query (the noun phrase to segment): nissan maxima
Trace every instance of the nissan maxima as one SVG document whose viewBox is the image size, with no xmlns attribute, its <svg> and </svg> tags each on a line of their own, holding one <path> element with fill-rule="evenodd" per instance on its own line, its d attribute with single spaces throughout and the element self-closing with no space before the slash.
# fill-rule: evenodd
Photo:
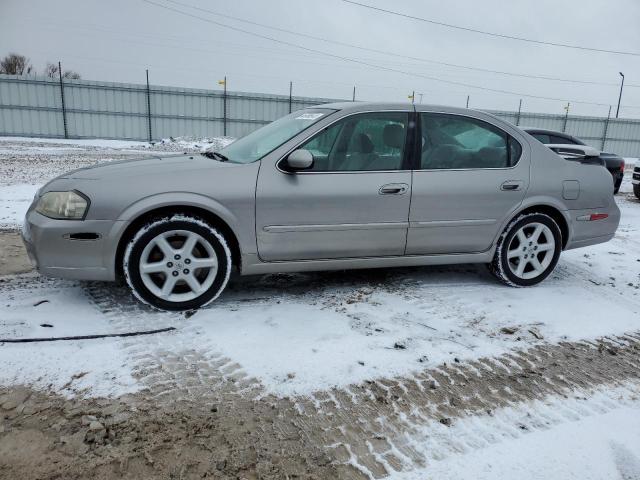
<svg viewBox="0 0 640 480">
<path fill-rule="evenodd" d="M 465 109 L 419 105 L 359 103 L 328 104 L 295 112 L 254 131 L 219 151 L 163 156 L 108 163 L 72 171 L 51 181 L 38 191 L 26 216 L 22 235 L 33 264 L 44 275 L 82 280 L 125 281 L 139 300 L 163 310 L 195 309 L 215 300 L 224 289 L 234 266 L 242 275 L 253 274 L 438 264 L 485 263 L 499 280 L 510 286 L 532 286 L 544 280 L 554 269 L 562 251 L 606 242 L 614 236 L 621 216 L 614 200 L 610 174 L 590 152 L 564 159 L 515 126 L 486 113 Z"/>
</svg>

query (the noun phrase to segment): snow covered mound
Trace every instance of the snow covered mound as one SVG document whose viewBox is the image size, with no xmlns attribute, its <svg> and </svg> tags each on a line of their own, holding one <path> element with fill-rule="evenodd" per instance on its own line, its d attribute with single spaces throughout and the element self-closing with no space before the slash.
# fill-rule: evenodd
<svg viewBox="0 0 640 480">
<path fill-rule="evenodd" d="M 166 148 L 170 150 L 199 151 L 212 150 L 217 151 L 223 148 L 233 142 L 236 139 L 232 137 L 203 137 L 182 136 L 178 137 L 171 137 L 163 139 L 160 141 L 149 146 L 149 148 Z"/>
</svg>

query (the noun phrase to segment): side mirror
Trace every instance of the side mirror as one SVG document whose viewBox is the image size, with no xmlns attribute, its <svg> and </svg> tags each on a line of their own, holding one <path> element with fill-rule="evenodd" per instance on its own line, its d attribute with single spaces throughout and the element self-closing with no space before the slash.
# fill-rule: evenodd
<svg viewBox="0 0 640 480">
<path fill-rule="evenodd" d="M 285 165 L 292 170 L 304 170 L 312 167 L 314 162 L 313 154 L 309 151 L 304 149 L 298 149 L 289 154 L 289 155 L 286 159 Z"/>
</svg>

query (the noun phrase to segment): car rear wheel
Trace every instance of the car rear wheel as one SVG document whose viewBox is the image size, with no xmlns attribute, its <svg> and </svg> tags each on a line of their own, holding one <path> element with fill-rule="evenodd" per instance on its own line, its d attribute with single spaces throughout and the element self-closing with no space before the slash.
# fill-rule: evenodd
<svg viewBox="0 0 640 480">
<path fill-rule="evenodd" d="M 123 259 L 123 269 L 127 283 L 138 298 L 145 303 L 163 310 L 187 310 L 199 308 L 216 299 L 228 282 L 232 263 L 230 250 L 223 235 L 204 221 L 198 218 L 182 215 L 174 215 L 170 217 L 155 219 L 140 229 L 128 244 Z"/>
<path fill-rule="evenodd" d="M 505 284 L 518 287 L 535 285 L 545 279 L 553 270 L 557 264 L 562 247 L 562 237 L 560 229 L 555 221 L 547 215 L 538 213 L 523 214 L 511 222 L 506 228 L 499 240 L 493 261 L 490 265 L 490 269 L 495 276 Z"/>
</svg>

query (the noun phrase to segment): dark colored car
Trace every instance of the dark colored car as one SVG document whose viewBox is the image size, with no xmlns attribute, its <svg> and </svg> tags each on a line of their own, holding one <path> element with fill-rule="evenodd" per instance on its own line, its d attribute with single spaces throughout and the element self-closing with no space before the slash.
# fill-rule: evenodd
<svg viewBox="0 0 640 480">
<path fill-rule="evenodd" d="M 583 141 L 568 134 L 551 130 L 524 127 L 522 129 L 544 144 L 549 145 L 557 144 L 576 145 L 586 145 Z M 612 174 L 614 185 L 614 193 L 618 193 L 624 174 L 625 163 L 623 158 L 613 153 L 600 152 L 600 157 L 603 161 L 607 170 Z"/>
<path fill-rule="evenodd" d="M 634 169 L 632 177 L 633 190 L 635 195 L 639 200 L 640 198 L 640 165 L 636 165 Z"/>
</svg>

